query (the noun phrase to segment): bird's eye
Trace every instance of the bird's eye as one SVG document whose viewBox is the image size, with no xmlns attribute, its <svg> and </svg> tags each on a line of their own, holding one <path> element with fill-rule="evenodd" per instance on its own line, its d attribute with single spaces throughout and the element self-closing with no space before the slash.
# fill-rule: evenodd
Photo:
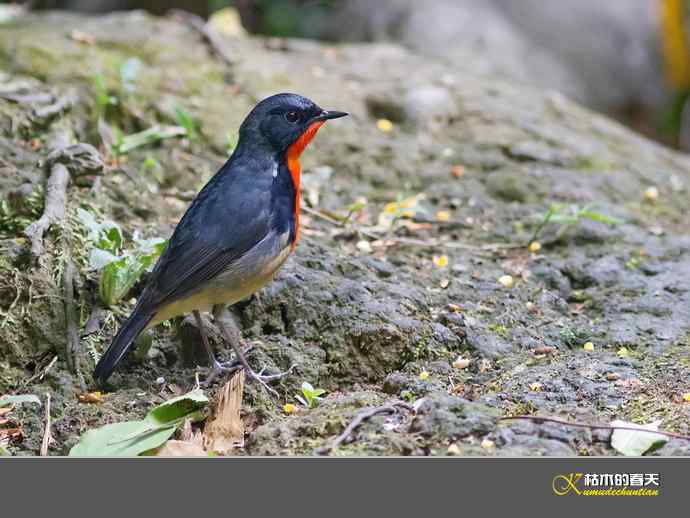
<svg viewBox="0 0 690 518">
<path fill-rule="evenodd" d="M 300 114 L 296 111 L 289 111 L 285 114 L 285 118 L 288 122 L 293 124 L 299 121 L 301 117 L 300 118 Z"/>
</svg>

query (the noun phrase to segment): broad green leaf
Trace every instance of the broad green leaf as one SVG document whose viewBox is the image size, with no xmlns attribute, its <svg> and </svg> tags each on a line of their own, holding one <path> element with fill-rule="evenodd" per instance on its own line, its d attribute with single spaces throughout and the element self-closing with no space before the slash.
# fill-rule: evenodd
<svg viewBox="0 0 690 518">
<path fill-rule="evenodd" d="M 143 421 L 129 421 L 120 423 L 109 424 L 97 429 L 87 431 L 70 451 L 68 456 L 135 456 L 161 445 L 170 438 L 177 428 L 177 424 L 152 430 L 149 424 Z"/>
<path fill-rule="evenodd" d="M 0 396 L 0 407 L 19 404 L 28 403 L 33 403 L 41 405 L 41 401 L 38 396 L 31 394 L 24 394 L 22 395 L 14 395 Z"/>
<path fill-rule="evenodd" d="M 198 420 L 201 416 L 201 409 L 208 403 L 208 399 L 200 388 L 191 392 L 169 400 L 151 409 L 143 420 L 110 424 L 97 429 L 87 431 L 81 438 L 78 444 L 74 446 L 70 452 L 69 456 L 134 456 L 160 446 L 171 437 L 177 427 L 187 419 Z"/>
<path fill-rule="evenodd" d="M 615 429 L 611 436 L 611 444 L 614 449 L 626 456 L 640 456 L 646 452 L 659 447 L 668 441 L 668 437 L 654 432 L 658 430 L 660 421 L 656 421 L 646 425 L 640 425 L 619 420 L 610 423 L 610 426 L 615 427 L 619 426 L 629 428 L 636 428 L 640 430 L 619 429 Z"/>
<path fill-rule="evenodd" d="M 317 398 L 325 393 L 326 391 L 323 389 L 317 388 L 319 389 L 314 389 L 313 394 L 314 397 Z"/>
<path fill-rule="evenodd" d="M 189 415 L 197 411 L 208 403 L 208 398 L 201 389 L 197 389 L 186 394 L 173 398 L 150 410 L 145 419 L 157 424 L 162 424 L 169 423 Z"/>
</svg>

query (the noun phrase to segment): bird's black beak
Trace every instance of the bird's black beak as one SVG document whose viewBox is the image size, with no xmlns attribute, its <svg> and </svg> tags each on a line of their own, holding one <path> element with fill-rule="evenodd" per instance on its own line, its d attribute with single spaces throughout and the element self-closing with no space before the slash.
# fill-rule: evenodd
<svg viewBox="0 0 690 518">
<path fill-rule="evenodd" d="M 312 119 L 311 122 L 322 121 L 339 118 L 349 115 L 347 112 L 328 110 L 324 110 L 317 116 Z"/>
</svg>

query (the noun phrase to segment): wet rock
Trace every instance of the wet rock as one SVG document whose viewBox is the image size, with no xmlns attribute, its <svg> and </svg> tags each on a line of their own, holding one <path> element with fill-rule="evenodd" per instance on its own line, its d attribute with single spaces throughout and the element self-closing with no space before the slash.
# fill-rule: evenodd
<svg viewBox="0 0 690 518">
<path fill-rule="evenodd" d="M 468 328 L 466 340 L 468 346 L 483 356 L 490 358 L 497 358 L 509 352 L 513 346 L 503 338 L 493 333 L 479 329 L 472 329 Z"/>
<path fill-rule="evenodd" d="M 418 409 L 417 414 L 410 425 L 409 432 L 418 433 L 425 437 L 440 440 L 451 440 L 473 434 L 484 434 L 489 432 L 496 424 L 498 417 L 497 412 L 481 404 L 468 401 L 456 396 L 440 394 L 434 394 L 425 398 L 423 402 Z"/>
</svg>

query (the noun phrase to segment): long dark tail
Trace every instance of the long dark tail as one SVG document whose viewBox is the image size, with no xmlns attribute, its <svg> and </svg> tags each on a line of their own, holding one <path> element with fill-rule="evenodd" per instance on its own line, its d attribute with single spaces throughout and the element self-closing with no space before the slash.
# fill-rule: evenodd
<svg viewBox="0 0 690 518">
<path fill-rule="evenodd" d="M 100 383 L 105 383 L 131 346 L 133 342 L 154 316 L 156 312 L 143 311 L 136 307 L 134 311 L 121 327 L 108 348 L 99 361 L 95 368 L 93 375 L 95 380 Z"/>
</svg>

